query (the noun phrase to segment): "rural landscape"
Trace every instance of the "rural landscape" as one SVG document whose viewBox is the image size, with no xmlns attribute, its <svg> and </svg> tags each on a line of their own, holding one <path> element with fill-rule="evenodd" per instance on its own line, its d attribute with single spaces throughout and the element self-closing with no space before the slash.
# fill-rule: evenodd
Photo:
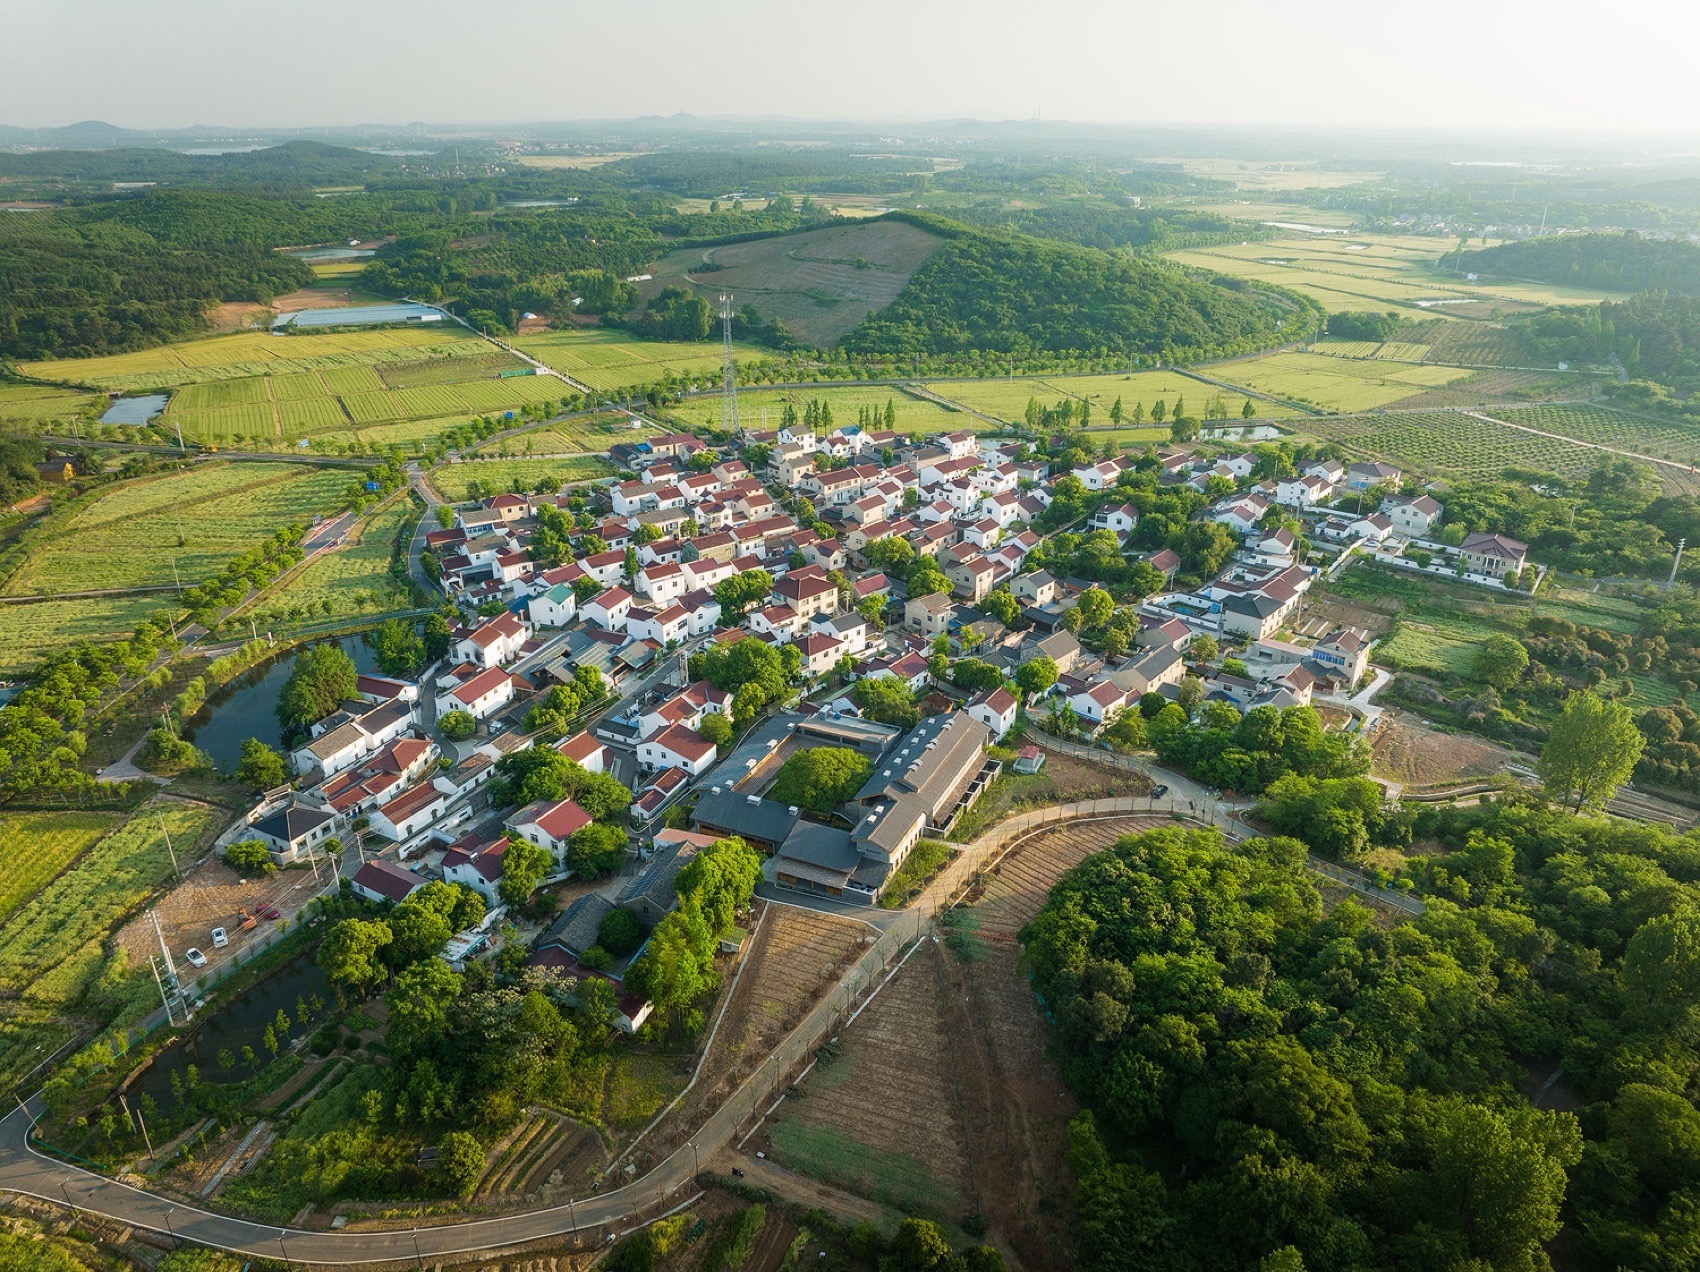
<svg viewBox="0 0 1700 1272">
<path fill-rule="evenodd" d="M 1169 1272 L 1682 1272 L 1700 1265 L 1700 197 L 1700 165 L 1674 134 L 1076 124 L 1053 119 L 643 115 L 638 97 L 554 125 L 0 126 L 0 1079 L 0 1270 L 124 1272 L 363 1267 L 524 1272 Z"/>
</svg>

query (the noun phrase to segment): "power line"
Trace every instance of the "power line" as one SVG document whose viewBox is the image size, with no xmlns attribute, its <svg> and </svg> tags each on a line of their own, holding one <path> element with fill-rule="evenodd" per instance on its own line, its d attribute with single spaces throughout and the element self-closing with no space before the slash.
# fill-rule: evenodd
<svg viewBox="0 0 1700 1272">
<path fill-rule="evenodd" d="M 721 306 L 720 315 L 723 332 L 723 377 L 722 428 L 728 437 L 735 436 L 739 430 L 739 417 L 736 393 L 735 366 L 732 335 L 733 308 L 733 295 L 724 292 L 719 297 Z"/>
</svg>

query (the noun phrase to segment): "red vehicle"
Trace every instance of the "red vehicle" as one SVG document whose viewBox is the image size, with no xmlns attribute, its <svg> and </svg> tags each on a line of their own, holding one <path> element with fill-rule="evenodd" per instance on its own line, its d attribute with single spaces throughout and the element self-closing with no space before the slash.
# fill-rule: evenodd
<svg viewBox="0 0 1700 1272">
<path fill-rule="evenodd" d="M 264 904 L 256 907 L 256 913 L 269 920 L 275 920 L 281 917 L 281 913 L 276 907 L 269 904 Z"/>
</svg>

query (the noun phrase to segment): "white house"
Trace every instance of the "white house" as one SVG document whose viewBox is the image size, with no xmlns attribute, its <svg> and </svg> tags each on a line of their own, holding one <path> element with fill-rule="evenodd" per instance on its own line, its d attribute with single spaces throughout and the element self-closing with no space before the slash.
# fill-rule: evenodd
<svg viewBox="0 0 1700 1272">
<path fill-rule="evenodd" d="M 430 780 L 426 780 L 371 812 L 369 816 L 372 828 L 387 837 L 397 841 L 406 840 L 426 829 L 440 818 L 447 809 L 450 797 Z"/>
<path fill-rule="evenodd" d="M 378 860 L 365 863 L 349 881 L 352 891 L 373 903 L 399 903 L 425 884 L 424 879 L 403 867 L 387 861 Z"/>
<path fill-rule="evenodd" d="M 661 608 L 682 596 L 689 588 L 690 581 L 681 565 L 667 562 L 657 562 L 641 568 L 634 579 L 637 592 L 650 598 Z"/>
<path fill-rule="evenodd" d="M 577 831 L 591 824 L 592 818 L 570 798 L 556 800 L 539 800 L 525 806 L 507 818 L 506 827 L 510 833 L 548 851 L 558 864 L 563 860 L 568 840 Z"/>
<path fill-rule="evenodd" d="M 587 731 L 581 731 L 557 742 L 554 748 L 589 772 L 600 773 L 606 770 L 607 748 Z"/>
<path fill-rule="evenodd" d="M 453 659 L 457 662 L 471 662 L 483 668 L 493 668 L 512 661 L 519 656 L 530 634 L 527 625 L 512 611 L 505 611 L 482 624 L 454 644 Z"/>
<path fill-rule="evenodd" d="M 1121 687 L 1110 681 L 1102 681 L 1072 695 L 1068 702 L 1080 719 L 1094 726 L 1102 726 L 1111 715 L 1127 706 L 1133 691 Z"/>
<path fill-rule="evenodd" d="M 503 858 L 511 841 L 505 836 L 487 842 L 451 845 L 445 852 L 441 863 L 443 878 L 446 882 L 462 884 L 480 894 L 491 907 L 499 903 L 498 887 L 503 873 Z"/>
<path fill-rule="evenodd" d="M 664 609 L 632 608 L 628 611 L 625 631 L 635 639 L 650 639 L 665 645 L 683 640 L 689 635 L 690 614 L 678 604 L 671 604 Z"/>
<path fill-rule="evenodd" d="M 1425 536 L 1440 522 L 1443 511 L 1442 505 L 1430 495 L 1420 494 L 1413 496 L 1389 496 L 1381 502 L 1380 511 L 1399 532 L 1411 537 Z"/>
<path fill-rule="evenodd" d="M 987 726 L 995 738 L 1002 738 L 1014 724 L 1018 710 L 1017 700 L 1004 687 L 1000 686 L 995 689 L 981 692 L 969 702 L 966 709 L 968 714 Z"/>
<path fill-rule="evenodd" d="M 574 622 L 577 612 L 577 603 L 575 591 L 569 584 L 561 583 L 530 599 L 529 614 L 533 623 L 540 626 L 555 627 L 565 627 Z"/>
<path fill-rule="evenodd" d="M 625 628 L 627 617 L 635 602 L 632 594 L 619 587 L 609 587 L 586 602 L 581 608 L 581 614 L 585 621 L 610 631 L 621 631 Z"/>
<path fill-rule="evenodd" d="M 515 693 L 513 677 L 500 668 L 490 668 L 463 681 L 439 695 L 436 700 L 436 708 L 439 716 L 455 710 L 465 711 L 479 719 L 486 718 L 513 700 Z"/>
<path fill-rule="evenodd" d="M 639 762 L 653 772 L 673 766 L 682 769 L 694 777 L 699 777 L 713 764 L 717 756 L 717 747 L 692 729 L 676 724 L 641 742 L 637 748 Z"/>
</svg>

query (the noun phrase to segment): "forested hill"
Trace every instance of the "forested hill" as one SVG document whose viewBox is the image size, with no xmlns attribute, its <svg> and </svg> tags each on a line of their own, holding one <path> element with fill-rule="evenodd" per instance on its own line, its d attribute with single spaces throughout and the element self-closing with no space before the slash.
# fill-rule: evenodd
<svg viewBox="0 0 1700 1272">
<path fill-rule="evenodd" d="M 1686 241 L 1647 238 L 1632 230 L 1619 234 L 1595 233 L 1562 235 L 1521 241 L 1473 251 L 1453 252 L 1442 258 L 1442 265 L 1461 271 L 1624 292 L 1660 291 L 1700 296 L 1700 248 Z"/>
<path fill-rule="evenodd" d="M 1167 1272 L 1546 1269 L 1555 1236 L 1569 1268 L 1693 1269 L 1700 1246 L 1700 1111 L 1696 1110 L 1700 865 L 1693 836 L 1508 801 L 1478 808 L 1395 814 L 1382 834 L 1429 840 L 1427 912 L 1389 927 L 1353 901 L 1326 908 L 1304 869 L 1305 844 L 1283 837 L 1225 846 L 1214 833 L 1164 829 L 1124 840 L 1065 875 L 1022 939 L 1068 1081 L 1090 1111 L 1070 1125 L 1083 1272 Z M 1299 825 L 1321 828 L 1344 807 L 1309 779 L 1284 780 Z M 1367 808 L 1378 809 L 1380 793 L 1364 781 Z"/>
<path fill-rule="evenodd" d="M 397 158 L 309 141 L 295 141 L 272 147 L 217 155 L 193 155 L 151 148 L 96 150 L 54 150 L 24 153 L 0 153 L 0 179 L 71 188 L 80 183 L 143 182 L 220 186 L 271 187 L 358 184 L 400 169 Z"/>
<path fill-rule="evenodd" d="M 897 214 L 949 239 L 911 278 L 894 303 L 863 322 L 843 342 L 847 349 L 861 354 L 964 353 L 974 350 L 1020 356 L 1033 352 L 1096 351 L 1175 358 L 1226 356 L 1281 342 L 1313 324 L 1314 314 L 1301 299 L 1229 279 L 1214 279 L 1148 257 L 1108 252 L 1006 232 L 977 231 L 936 217 Z"/>
</svg>

